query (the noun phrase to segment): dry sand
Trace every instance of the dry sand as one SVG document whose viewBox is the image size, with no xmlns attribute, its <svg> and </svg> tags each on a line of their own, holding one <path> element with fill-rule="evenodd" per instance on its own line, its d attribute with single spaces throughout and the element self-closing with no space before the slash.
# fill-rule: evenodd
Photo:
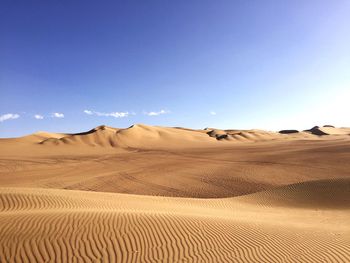
<svg viewBox="0 0 350 263">
<path fill-rule="evenodd" d="M 148 126 L 139 124 L 126 129 L 122 129 L 100 126 L 87 132 L 76 134 L 38 133 L 19 138 L 0 140 L 0 262 L 350 262 L 350 128 L 316 127 L 303 132 L 282 133 L 253 130 L 221 130 L 215 129 L 197 130 Z"/>
</svg>

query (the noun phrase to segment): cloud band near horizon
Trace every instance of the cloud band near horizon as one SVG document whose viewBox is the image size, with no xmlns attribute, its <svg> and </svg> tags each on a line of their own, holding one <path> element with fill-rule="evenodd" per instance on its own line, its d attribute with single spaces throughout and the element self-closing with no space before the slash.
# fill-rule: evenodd
<svg viewBox="0 0 350 263">
<path fill-rule="evenodd" d="M 131 114 L 128 112 L 113 112 L 107 113 L 94 111 L 88 110 L 84 110 L 83 112 L 88 115 L 102 116 L 107 117 L 122 118 L 127 117 Z"/>
<path fill-rule="evenodd" d="M 6 121 L 7 120 L 16 119 L 20 117 L 20 115 L 18 114 L 8 113 L 6 114 L 0 115 L 0 122 Z"/>
</svg>

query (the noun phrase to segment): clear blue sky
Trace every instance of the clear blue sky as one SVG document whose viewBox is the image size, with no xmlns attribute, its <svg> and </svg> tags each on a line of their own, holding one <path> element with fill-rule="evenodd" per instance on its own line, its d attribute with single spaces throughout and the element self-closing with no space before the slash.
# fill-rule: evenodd
<svg viewBox="0 0 350 263">
<path fill-rule="evenodd" d="M 5 0 L 0 2 L 0 137 L 18 136 L 40 130 L 74 132 L 86 130 L 101 124 L 119 127 L 126 127 L 134 123 L 170 126 L 234 128 L 257 128 L 275 130 L 286 128 L 308 128 L 314 125 L 331 124 L 339 126 L 350 126 L 350 1 L 305 0 L 289 1 L 220 1 L 189 0 L 171 1 L 16 1 Z"/>
</svg>

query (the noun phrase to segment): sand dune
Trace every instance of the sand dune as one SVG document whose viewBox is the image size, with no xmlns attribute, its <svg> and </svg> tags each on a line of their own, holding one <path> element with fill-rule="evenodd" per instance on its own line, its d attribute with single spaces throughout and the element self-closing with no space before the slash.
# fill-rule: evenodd
<svg viewBox="0 0 350 263">
<path fill-rule="evenodd" d="M 303 140 L 316 140 L 349 139 L 350 128 L 335 128 L 328 125 L 321 128 L 317 126 L 311 129 L 302 132 L 292 133 L 275 132 L 259 130 L 223 130 L 212 128 L 207 128 L 203 130 L 196 130 L 177 127 L 168 127 L 152 126 L 141 124 L 137 124 L 127 128 L 114 128 L 103 125 L 95 128 L 86 132 L 72 134 L 41 132 L 18 138 L 0 139 L 0 145 L 3 151 L 0 151 L 0 155 L 11 156 L 18 156 L 18 154 L 30 156 L 37 155 L 65 155 L 75 152 L 75 154 L 90 154 L 113 153 L 133 149 L 186 149 L 216 147 L 226 147 L 228 143 L 252 143 L 270 141 Z M 54 151 L 52 151 L 52 146 L 57 146 Z"/>
<path fill-rule="evenodd" d="M 172 128 L 138 124 L 125 129 L 100 126 L 86 132 L 71 134 L 41 132 L 18 138 L 0 140 L 0 262 L 350 262 L 350 140 L 349 129 L 328 126 L 314 128 L 306 131 L 282 133 L 258 130 L 223 130 L 212 128 L 193 130 L 180 127 Z"/>
<path fill-rule="evenodd" d="M 260 199 L 261 194 L 238 198 L 201 200 L 153 197 L 73 191 L 17 188 L 2 188 L 0 192 L 1 209 L 0 220 L 0 258 L 2 262 L 14 261 L 97 262 L 176 262 L 180 261 L 199 262 L 308 262 L 323 261 L 346 262 L 350 260 L 350 202 L 345 203 L 341 206 L 333 207 L 331 211 L 324 207 L 300 209 L 293 205 L 284 207 L 271 205 L 268 211 L 259 204 L 250 203 L 254 199 Z M 340 198 L 349 198 L 350 180 L 340 181 L 322 182 L 332 193 Z M 309 182 L 307 185 L 297 185 L 293 188 L 299 203 L 303 203 L 298 192 L 307 190 L 311 195 L 319 186 Z M 287 187 L 269 192 L 269 197 L 275 199 L 284 198 L 285 191 L 292 197 Z M 306 203 L 308 198 L 304 196 Z M 247 197 L 249 202 L 245 203 Z"/>
<path fill-rule="evenodd" d="M 120 129 L 103 126 L 100 126 L 88 132 L 69 135 L 61 138 L 51 138 L 43 141 L 41 144 L 57 144 L 55 145 L 64 144 L 84 144 L 92 146 L 102 146 L 143 148 L 176 147 L 185 147 L 189 143 L 193 146 L 200 146 L 215 142 L 209 138 L 205 134 L 189 130 L 163 127 L 151 126 L 141 124 L 137 124 L 125 129 Z"/>
<path fill-rule="evenodd" d="M 117 131 L 118 133 L 118 128 L 113 128 L 102 125 L 95 128 L 89 131 L 81 133 L 74 134 L 70 134 L 59 138 L 55 137 L 51 137 L 41 141 L 39 143 L 43 145 L 71 145 L 80 146 L 84 145 L 89 146 L 118 147 L 118 142 L 116 136 Z"/>
<path fill-rule="evenodd" d="M 326 125 L 322 127 L 316 126 L 308 130 L 305 131 L 308 132 L 314 135 L 320 135 L 318 136 L 327 135 L 350 135 L 350 128 L 336 128 L 332 126 L 328 125 Z"/>
</svg>

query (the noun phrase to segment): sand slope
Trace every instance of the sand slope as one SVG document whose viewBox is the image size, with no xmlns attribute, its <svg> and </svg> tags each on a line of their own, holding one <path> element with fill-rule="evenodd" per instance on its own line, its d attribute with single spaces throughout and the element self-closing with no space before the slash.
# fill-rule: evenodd
<svg viewBox="0 0 350 263">
<path fill-rule="evenodd" d="M 320 209 L 328 209 L 332 210 L 343 209 L 350 209 L 350 178 L 341 178 L 343 179 L 309 181 L 290 185 L 276 189 L 264 191 L 258 193 L 237 198 L 237 200 L 242 200 L 245 202 L 249 202 L 255 205 L 289 207 L 297 208 Z"/>
<path fill-rule="evenodd" d="M 216 199 L 201 200 L 197 199 L 154 197 L 74 191 L 19 188 L 1 188 L 0 193 L 1 222 L 0 235 L 0 262 L 16 261 L 45 262 L 189 262 L 348 262 L 350 258 L 350 201 L 329 209 L 321 205 L 301 208 L 287 203 L 283 206 L 271 204 L 266 208 L 260 202 L 253 204 L 252 199 L 260 200 L 262 193 L 240 198 Z M 319 191 L 319 182 L 293 186 L 291 190 L 284 188 L 270 191 L 268 196 L 274 200 L 281 198 L 285 199 L 284 194 L 290 196 L 295 195 L 298 203 L 308 202 L 306 196 L 300 197 L 299 190 L 313 194 L 316 189 L 322 201 L 324 192 L 328 198 L 330 191 L 338 200 L 345 198 L 349 201 L 350 180 L 320 182 L 326 186 L 325 192 Z"/>
</svg>

